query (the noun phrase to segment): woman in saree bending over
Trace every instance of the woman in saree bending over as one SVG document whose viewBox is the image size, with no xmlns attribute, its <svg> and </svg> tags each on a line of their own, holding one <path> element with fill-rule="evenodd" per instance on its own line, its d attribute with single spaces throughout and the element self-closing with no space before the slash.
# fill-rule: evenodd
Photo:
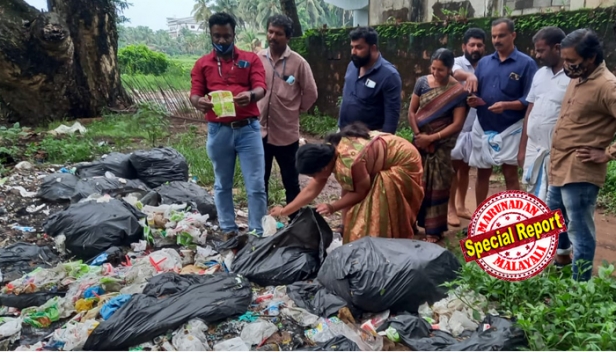
<svg viewBox="0 0 616 352">
<path fill-rule="evenodd" d="M 467 111 L 466 99 L 467 93 L 464 88 L 452 75 L 452 70 L 454 63 L 454 56 L 451 51 L 441 48 L 434 53 L 431 59 L 431 75 L 423 76 L 417 80 L 411 100 L 409 111 L 409 120 L 414 136 L 414 143 L 420 151 L 423 162 L 423 185 L 425 196 L 418 217 L 418 226 L 425 228 L 426 240 L 430 242 L 438 242 L 447 229 L 448 206 L 451 184 L 454 172 L 451 160 L 451 152 L 456 143 L 456 139 L 463 126 Z"/>
<path fill-rule="evenodd" d="M 333 172 L 343 191 L 341 199 L 329 204 L 318 204 L 316 210 L 324 216 L 342 210 L 343 222 L 343 241 L 347 243 L 366 236 L 373 236 L 393 238 L 413 238 L 413 228 L 423 197 L 423 191 L 421 187 L 422 167 L 420 155 L 416 148 L 408 141 L 398 136 L 379 132 L 370 132 L 362 123 L 355 123 L 344 128 L 338 133 L 328 136 L 325 144 L 306 144 L 298 149 L 296 165 L 299 173 L 312 177 L 309 183 L 293 201 L 285 207 L 275 207 L 270 214 L 274 216 L 288 215 L 311 203 L 322 191 L 329 177 Z"/>
</svg>

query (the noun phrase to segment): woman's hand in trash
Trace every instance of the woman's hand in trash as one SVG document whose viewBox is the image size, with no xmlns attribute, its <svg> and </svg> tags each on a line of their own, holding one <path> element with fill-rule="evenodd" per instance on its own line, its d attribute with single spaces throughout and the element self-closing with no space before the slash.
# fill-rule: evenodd
<svg viewBox="0 0 616 352">
<path fill-rule="evenodd" d="M 280 206 L 274 206 L 270 211 L 270 215 L 274 217 L 279 217 L 284 216 L 284 208 Z"/>
<path fill-rule="evenodd" d="M 333 214 L 334 212 L 333 206 L 330 204 L 322 203 L 318 205 L 317 204 L 316 210 L 318 213 L 325 216 Z"/>
</svg>

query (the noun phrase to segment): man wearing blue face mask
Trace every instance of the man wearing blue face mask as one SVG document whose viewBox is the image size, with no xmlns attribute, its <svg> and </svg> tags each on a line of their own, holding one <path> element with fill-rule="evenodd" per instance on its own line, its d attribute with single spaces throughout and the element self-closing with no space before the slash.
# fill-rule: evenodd
<svg viewBox="0 0 616 352">
<path fill-rule="evenodd" d="M 232 192 L 236 157 L 239 159 L 248 198 L 248 214 L 249 230 L 262 235 L 261 218 L 267 214 L 267 203 L 264 180 L 265 164 L 259 117 L 260 113 L 256 103 L 263 98 L 266 92 L 265 70 L 261 61 L 256 54 L 238 49 L 234 44 L 236 21 L 230 14 L 219 12 L 209 17 L 209 28 L 214 50 L 197 61 L 191 73 L 191 102 L 193 106 L 204 113 L 208 122 L 207 153 L 213 164 L 215 176 L 214 192 L 219 224 L 227 239 L 237 234 L 238 228 L 236 223 Z M 235 116 L 218 116 L 213 110 L 213 104 L 208 95 L 210 92 L 221 91 L 232 91 L 235 108 Z"/>
</svg>

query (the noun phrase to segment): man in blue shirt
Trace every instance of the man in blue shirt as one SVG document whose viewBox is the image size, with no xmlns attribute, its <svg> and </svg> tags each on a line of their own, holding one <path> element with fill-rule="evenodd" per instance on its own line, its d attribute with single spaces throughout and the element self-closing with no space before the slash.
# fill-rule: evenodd
<svg viewBox="0 0 616 352">
<path fill-rule="evenodd" d="M 525 114 L 528 104 L 526 97 L 530 89 L 533 77 L 537 70 L 537 64 L 531 57 L 517 50 L 514 44 L 516 36 L 513 20 L 507 19 L 499 19 L 492 22 L 491 31 L 492 42 L 497 52 L 493 54 L 486 56 L 480 60 L 475 71 L 478 82 L 477 94 L 468 97 L 468 105 L 477 109 L 477 119 L 473 125 L 472 138 L 472 149 L 469 165 L 478 169 L 475 191 L 478 207 L 487 198 L 489 187 L 489 181 L 493 166 L 501 166 L 505 181 L 507 190 L 520 190 L 517 157 Z"/>
<path fill-rule="evenodd" d="M 352 61 L 348 66 L 345 76 L 345 81 L 338 125 L 339 129 L 358 121 L 364 123 L 371 130 L 378 130 L 395 134 L 400 116 L 402 82 L 397 69 L 389 62 L 382 57 L 377 46 L 378 36 L 375 30 L 369 27 L 359 27 L 350 32 Z"/>
</svg>

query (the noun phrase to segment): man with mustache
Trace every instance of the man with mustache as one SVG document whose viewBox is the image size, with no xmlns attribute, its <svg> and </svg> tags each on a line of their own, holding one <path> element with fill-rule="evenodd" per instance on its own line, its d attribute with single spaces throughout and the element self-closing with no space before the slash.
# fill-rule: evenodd
<svg viewBox="0 0 616 352">
<path fill-rule="evenodd" d="M 383 58 L 378 49 L 378 36 L 376 31 L 369 27 L 359 27 L 350 32 L 351 48 L 351 62 L 348 66 L 345 77 L 345 81 L 338 125 L 339 129 L 358 121 L 362 122 L 371 130 L 378 130 L 395 134 L 400 116 L 401 102 L 401 91 L 402 85 L 400 76 L 396 68 L 389 62 Z"/>
<path fill-rule="evenodd" d="M 285 191 L 287 204 L 291 203 L 300 192 L 299 175 L 296 169 L 296 154 L 299 147 L 299 122 L 300 112 L 305 112 L 314 104 L 317 98 L 317 87 L 309 63 L 297 53 L 291 50 L 287 44 L 293 33 L 293 21 L 285 15 L 278 14 L 269 18 L 267 24 L 267 38 L 269 47 L 258 54 L 265 68 L 265 73 L 268 89 L 264 98 L 258 102 L 260 113 L 261 132 L 265 155 L 265 187 L 267 193 L 274 157 L 279 167 Z M 288 216 L 292 219 L 296 214 Z"/>
<path fill-rule="evenodd" d="M 453 167 L 456 172 L 452 181 L 449 201 L 448 224 L 452 226 L 460 226 L 460 217 L 470 219 L 471 215 L 470 211 L 466 208 L 465 203 L 466 194 L 468 187 L 470 166 L 468 164 L 472 148 L 472 140 L 471 135 L 472 127 L 476 118 L 476 109 L 471 107 L 467 115 L 463 128 L 458 137 L 454 148 L 451 153 Z M 485 53 L 485 44 L 486 34 L 481 28 L 470 28 L 464 33 L 462 48 L 464 54 L 456 58 L 453 70 L 453 76 L 459 81 L 464 84 L 469 92 L 476 92 L 477 81 L 474 73 L 478 63 Z"/>
<path fill-rule="evenodd" d="M 475 72 L 478 82 L 477 94 L 468 97 L 468 105 L 477 109 L 477 118 L 472 129 L 472 151 L 469 161 L 469 165 L 477 168 L 476 193 L 477 206 L 481 205 L 488 195 L 490 178 L 493 166 L 501 166 L 507 190 L 519 190 L 517 158 L 525 113 L 528 104 L 526 97 L 531 86 L 533 76 L 537 70 L 537 64 L 531 57 L 517 50 L 514 44 L 516 36 L 513 20 L 503 18 L 492 21 L 491 36 L 496 52 L 481 59 L 478 64 Z"/>
<path fill-rule="evenodd" d="M 571 261 L 570 254 L 573 249 L 573 280 L 587 281 L 591 277 L 596 245 L 594 214 L 598 194 L 605 181 L 608 161 L 616 160 L 616 145 L 612 143 L 616 134 L 616 78 L 606 66 L 599 37 L 591 29 L 579 29 L 564 37 L 560 47 L 564 73 L 571 79 L 564 96 L 560 113 L 554 129 L 550 159 L 549 184 L 547 204 L 551 210 L 561 209 L 566 220 L 568 232 L 560 234 L 556 262 L 564 264 Z M 584 260 L 583 264 L 577 260 Z"/>
<path fill-rule="evenodd" d="M 543 66 L 536 73 L 533 79 L 531 88 L 526 99 L 529 103 L 526 115 L 518 155 L 518 165 L 523 168 L 522 182 L 527 185 L 526 190 L 545 201 L 547 197 L 549 156 L 553 130 L 559 115 L 563 98 L 570 80 L 563 71 L 563 61 L 560 55 L 560 43 L 565 37 L 564 31 L 557 27 L 546 27 L 538 31 L 533 38 L 536 58 Z"/>
</svg>

